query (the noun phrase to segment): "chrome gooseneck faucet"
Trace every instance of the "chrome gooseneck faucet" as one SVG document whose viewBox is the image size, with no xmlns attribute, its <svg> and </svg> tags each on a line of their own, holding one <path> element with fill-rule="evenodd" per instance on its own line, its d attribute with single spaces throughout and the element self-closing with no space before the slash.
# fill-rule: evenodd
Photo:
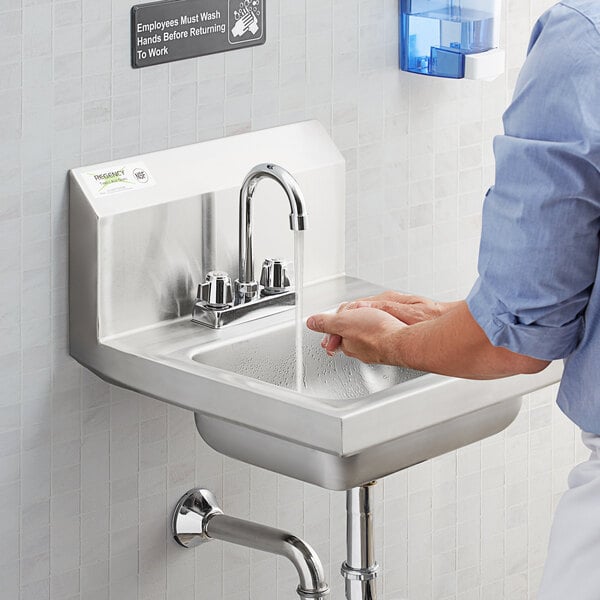
<svg viewBox="0 0 600 600">
<path fill-rule="evenodd" d="M 192 321 L 215 329 L 223 327 L 234 322 L 243 322 L 287 310 L 295 305 L 296 294 L 287 266 L 287 262 L 279 259 L 266 259 L 263 263 L 260 283 L 256 280 L 254 274 L 252 205 L 257 186 L 262 179 L 269 178 L 277 182 L 286 194 L 290 205 L 290 229 L 294 231 L 304 231 L 307 226 L 307 215 L 303 194 L 297 182 L 289 172 L 280 166 L 269 163 L 256 165 L 244 179 L 240 192 L 239 211 L 239 274 L 233 285 L 228 273 L 214 270 L 209 272 L 204 283 L 200 284 L 192 315 Z"/>
<path fill-rule="evenodd" d="M 249 172 L 244 181 L 240 193 L 239 218 L 239 276 L 236 282 L 236 291 L 241 301 L 246 302 L 256 299 L 259 293 L 259 283 L 254 279 L 252 205 L 254 194 L 258 183 L 265 178 L 269 178 L 277 182 L 282 188 L 286 194 L 290 204 L 290 229 L 294 231 L 302 231 L 306 229 L 307 217 L 303 195 L 297 182 L 288 171 L 275 164 L 266 163 L 257 165 Z"/>
</svg>

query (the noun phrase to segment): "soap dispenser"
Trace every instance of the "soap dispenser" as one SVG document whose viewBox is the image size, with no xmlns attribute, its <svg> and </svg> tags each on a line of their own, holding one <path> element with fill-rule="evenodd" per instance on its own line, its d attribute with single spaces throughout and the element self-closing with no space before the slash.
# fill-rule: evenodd
<svg viewBox="0 0 600 600">
<path fill-rule="evenodd" d="M 501 9 L 501 0 L 400 0 L 400 65 L 402 70 L 413 73 L 438 77 L 478 79 L 494 79 L 504 71 L 505 58 L 504 53 L 499 47 L 499 36 Z"/>
</svg>

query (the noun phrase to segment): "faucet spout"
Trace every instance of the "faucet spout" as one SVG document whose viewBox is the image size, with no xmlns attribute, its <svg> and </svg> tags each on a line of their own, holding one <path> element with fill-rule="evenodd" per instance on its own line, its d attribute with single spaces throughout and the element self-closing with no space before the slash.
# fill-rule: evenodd
<svg viewBox="0 0 600 600">
<path fill-rule="evenodd" d="M 208 489 L 196 488 L 185 494 L 179 501 L 173 513 L 171 525 L 174 538 L 182 547 L 191 548 L 215 539 L 285 557 L 290 561 L 296 570 L 299 580 L 297 594 L 303 600 L 329 600 L 330 589 L 325 578 L 325 572 L 319 557 L 311 546 L 303 540 L 288 532 L 253 522 L 224 515 L 212 493 Z"/>
<path fill-rule="evenodd" d="M 263 178 L 269 178 L 276 181 L 283 189 L 288 199 L 291 211 L 289 216 L 290 222 L 290 229 L 294 231 L 302 231 L 306 229 L 307 223 L 307 216 L 303 194 L 296 180 L 286 169 L 274 164 L 267 163 L 257 165 L 249 172 L 244 181 L 240 193 L 239 216 L 239 277 L 237 282 L 238 294 L 251 300 L 257 294 L 258 286 L 254 276 L 253 249 L 253 241 L 252 202 L 257 185 Z"/>
<path fill-rule="evenodd" d="M 295 568 L 299 578 L 297 593 L 300 598 L 326 600 L 329 596 L 329 587 L 325 578 L 324 568 L 318 556 L 311 546 L 303 540 L 288 532 L 226 515 L 215 514 L 206 524 L 206 535 L 210 538 L 232 543 L 277 555 L 287 558 Z"/>
</svg>

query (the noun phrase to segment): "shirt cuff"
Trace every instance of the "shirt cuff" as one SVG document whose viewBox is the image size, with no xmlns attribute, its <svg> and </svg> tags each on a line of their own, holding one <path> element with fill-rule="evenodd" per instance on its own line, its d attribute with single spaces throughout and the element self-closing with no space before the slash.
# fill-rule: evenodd
<svg viewBox="0 0 600 600">
<path fill-rule="evenodd" d="M 516 353 L 543 360 L 552 360 L 564 358 L 571 354 L 576 348 L 583 332 L 583 318 L 579 317 L 574 320 L 559 327 L 555 326 L 546 326 L 538 322 L 524 323 L 507 308 L 487 287 L 482 281 L 478 278 L 466 301 L 471 314 L 494 346 L 506 348 Z"/>
</svg>

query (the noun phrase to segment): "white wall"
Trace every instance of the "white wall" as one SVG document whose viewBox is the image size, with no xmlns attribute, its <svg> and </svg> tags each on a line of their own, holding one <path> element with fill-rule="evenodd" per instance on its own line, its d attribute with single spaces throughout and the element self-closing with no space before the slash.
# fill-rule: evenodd
<svg viewBox="0 0 600 600">
<path fill-rule="evenodd" d="M 273 558 L 215 542 L 192 553 L 176 547 L 168 537 L 167 515 L 182 492 L 198 484 L 213 488 L 227 511 L 294 530 L 315 545 L 331 572 L 335 600 L 343 598 L 339 568 L 344 549 L 344 498 L 216 455 L 196 436 L 191 414 L 104 384 L 70 360 L 67 350 L 67 168 L 309 118 L 321 119 L 345 155 L 348 164 L 347 271 L 394 287 L 450 299 L 466 293 L 474 279 L 482 198 L 493 177 L 491 144 L 524 57 L 530 26 L 550 0 L 506 0 L 503 37 L 510 69 L 495 83 L 447 82 L 403 74 L 397 68 L 397 0 L 268 0 L 268 43 L 263 47 L 136 71 L 129 68 L 128 0 L 0 0 L 0 445 L 0 599 L 25 600 L 292 599 L 296 582 L 290 566 Z M 383 568 L 382 597 L 391 600 L 533 599 L 543 562 L 552 509 L 580 447 L 574 429 L 553 405 L 555 389 L 531 395 L 517 421 L 503 434 L 386 479 L 380 486 L 378 555 Z"/>
</svg>

